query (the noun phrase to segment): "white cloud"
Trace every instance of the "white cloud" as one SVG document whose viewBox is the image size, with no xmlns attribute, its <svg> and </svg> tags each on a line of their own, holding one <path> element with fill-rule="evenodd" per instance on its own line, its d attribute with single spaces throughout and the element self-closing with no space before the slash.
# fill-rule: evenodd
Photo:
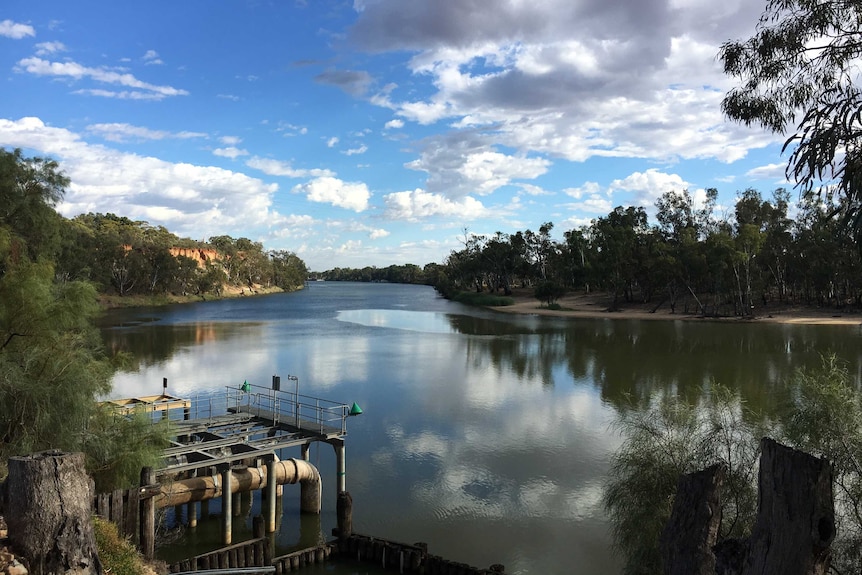
<svg viewBox="0 0 862 575">
<path fill-rule="evenodd" d="M 89 132 L 98 134 L 107 141 L 122 142 L 130 140 L 151 140 L 204 138 L 208 135 L 204 133 L 187 131 L 174 133 L 161 130 L 154 130 L 144 127 L 131 125 L 126 123 L 102 123 L 88 125 L 85 129 Z"/>
<path fill-rule="evenodd" d="M 60 52 L 66 51 L 66 47 L 63 43 L 59 42 L 43 42 L 35 44 L 37 49 L 35 53 L 38 56 L 43 56 L 55 53 Z"/>
<path fill-rule="evenodd" d="M 787 182 L 786 175 L 787 163 L 774 163 L 754 168 L 746 172 L 746 177 L 756 180 L 770 180 L 776 182 Z"/>
<path fill-rule="evenodd" d="M 388 237 L 390 234 L 390 232 L 384 229 L 374 229 L 369 232 L 369 238 L 373 240 Z"/>
<path fill-rule="evenodd" d="M 29 25 L 14 22 L 11 20 L 7 19 L 0 22 L 0 36 L 2 36 L 14 39 L 21 39 L 28 36 L 35 36 L 35 31 L 33 27 Z"/>
<path fill-rule="evenodd" d="M 685 181 L 677 174 L 667 174 L 654 169 L 650 169 L 643 172 L 635 172 L 625 178 L 614 180 L 609 187 L 612 192 L 626 191 L 635 193 L 637 206 L 652 207 L 659 196 L 667 191 L 681 191 L 690 187 L 689 183 Z"/>
<path fill-rule="evenodd" d="M 365 211 L 368 207 L 368 202 L 371 195 L 365 183 L 359 182 L 347 182 L 332 176 L 317 177 L 305 184 L 294 186 L 293 193 L 303 193 L 309 201 L 329 204 L 358 212 Z"/>
<path fill-rule="evenodd" d="M 218 141 L 223 144 L 229 146 L 234 146 L 242 142 L 242 138 L 235 136 L 221 136 Z"/>
<path fill-rule="evenodd" d="M 391 129 L 399 129 L 404 127 L 404 121 L 400 119 L 394 119 L 385 123 L 384 128 L 388 130 Z"/>
<path fill-rule="evenodd" d="M 339 137 L 332 137 L 327 140 L 327 144 L 326 144 L 328 148 L 332 148 L 336 145 L 337 145 L 339 141 Z"/>
<path fill-rule="evenodd" d="M 165 63 L 159 58 L 158 53 L 154 50 L 149 50 L 143 55 L 142 59 L 146 65 L 161 65 Z"/>
<path fill-rule="evenodd" d="M 294 178 L 319 177 L 334 176 L 334 173 L 327 169 L 296 169 L 286 162 L 255 156 L 246 161 L 246 165 L 272 176 L 280 176 Z"/>
<path fill-rule="evenodd" d="M 217 98 L 224 99 L 236 102 L 240 100 L 240 97 L 235 95 L 229 94 L 217 94 Z"/>
<path fill-rule="evenodd" d="M 363 154 L 368 150 L 367 146 L 363 144 L 356 148 L 352 148 L 344 151 L 342 153 L 348 156 Z"/>
<path fill-rule="evenodd" d="M 435 216 L 456 216 L 461 219 L 466 220 L 476 219 L 487 214 L 487 211 L 479 201 L 471 197 L 466 197 L 454 201 L 441 194 L 430 193 L 421 189 L 391 193 L 384 196 L 385 214 L 388 219 L 414 221 Z"/>
<path fill-rule="evenodd" d="M 226 157 L 232 159 L 236 159 L 237 157 L 249 155 L 248 151 L 231 146 L 224 148 L 218 148 L 214 149 L 212 153 L 217 156 L 222 157 Z"/>
<path fill-rule="evenodd" d="M 279 187 L 240 173 L 216 167 L 169 162 L 153 157 L 121 152 L 104 146 L 88 144 L 77 134 L 65 129 L 47 126 L 38 117 L 16 120 L 0 119 L 0 146 L 21 147 L 56 158 L 72 182 L 58 210 L 67 217 L 92 211 L 111 212 L 165 226 L 178 235 L 199 238 L 220 234 L 253 236 L 255 227 L 278 219 L 278 215 L 271 210 L 272 197 Z M 254 226 L 249 222 L 261 222 Z"/>
<path fill-rule="evenodd" d="M 482 141 L 471 137 L 456 134 L 446 138 L 432 138 L 427 141 L 419 159 L 410 162 L 405 166 L 411 169 L 424 171 L 429 174 L 427 187 L 430 192 L 444 194 L 449 197 L 456 198 L 472 194 L 487 195 L 515 180 L 534 179 L 547 172 L 551 162 L 543 158 L 507 155 L 493 150 Z"/>
<path fill-rule="evenodd" d="M 104 68 L 97 68 L 87 67 L 72 61 L 62 62 L 52 62 L 36 57 L 21 59 L 17 64 L 16 70 L 40 76 L 48 76 L 63 77 L 75 80 L 90 79 L 102 83 L 119 85 L 135 89 L 134 91 L 114 92 L 95 89 L 91 90 L 81 90 L 77 92 L 100 96 L 109 96 L 133 99 L 160 99 L 171 96 L 188 95 L 188 91 L 168 86 L 160 86 L 141 81 L 131 74 L 118 72 Z"/>
</svg>

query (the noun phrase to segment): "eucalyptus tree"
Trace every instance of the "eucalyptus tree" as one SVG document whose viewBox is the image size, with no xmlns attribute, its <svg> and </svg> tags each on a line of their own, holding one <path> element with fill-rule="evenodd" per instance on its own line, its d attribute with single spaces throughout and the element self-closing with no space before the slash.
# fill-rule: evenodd
<svg viewBox="0 0 862 575">
<path fill-rule="evenodd" d="M 624 296 L 627 301 L 631 301 L 640 248 L 647 230 L 647 215 L 644 208 L 630 206 L 625 208 L 618 206 L 607 217 L 594 219 L 591 230 L 597 253 L 597 269 L 612 298 L 610 307 L 613 311 L 619 308 L 619 296 Z"/>
<path fill-rule="evenodd" d="M 862 52 L 862 2 L 847 0 L 768 0 L 754 35 L 746 40 L 727 42 L 722 46 L 719 54 L 725 73 L 737 79 L 740 83 L 724 97 L 722 108 L 727 117 L 748 125 L 759 125 L 779 134 L 789 134 L 784 147 L 790 151 L 787 172 L 804 193 L 813 192 L 827 197 L 837 192 L 845 201 L 835 202 L 833 214 L 841 214 L 843 223 L 851 228 L 856 239 L 862 238 L 862 124 L 860 117 L 862 101 L 858 63 Z"/>
</svg>

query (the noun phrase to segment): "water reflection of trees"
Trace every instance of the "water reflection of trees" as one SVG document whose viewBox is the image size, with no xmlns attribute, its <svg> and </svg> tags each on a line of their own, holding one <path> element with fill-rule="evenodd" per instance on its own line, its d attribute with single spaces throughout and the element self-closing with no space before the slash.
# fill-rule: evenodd
<svg viewBox="0 0 862 575">
<path fill-rule="evenodd" d="M 238 331 L 259 324 L 249 323 L 203 322 L 199 323 L 159 325 L 154 324 L 131 327 L 118 327 L 102 329 L 103 343 L 110 354 L 123 353 L 129 360 L 126 369 L 135 370 L 168 360 L 179 350 L 193 346 L 227 339 L 236 335 Z"/>
<path fill-rule="evenodd" d="M 490 336 L 468 338 L 467 357 L 476 364 L 490 360 L 495 369 L 515 374 L 523 380 L 540 380 L 546 385 L 593 385 L 599 388 L 603 399 L 616 406 L 646 403 L 657 392 L 669 392 L 695 399 L 704 386 L 714 381 L 739 392 L 752 408 L 769 414 L 787 397 L 786 383 L 797 368 L 819 366 L 821 354 L 833 353 L 846 362 L 851 374 L 858 374 L 862 368 L 859 328 L 854 326 L 818 326 L 669 321 L 603 320 L 550 321 L 527 325 L 466 316 L 452 316 L 451 324 L 459 333 Z M 560 381 L 561 366 L 565 366 L 566 382 Z"/>
</svg>

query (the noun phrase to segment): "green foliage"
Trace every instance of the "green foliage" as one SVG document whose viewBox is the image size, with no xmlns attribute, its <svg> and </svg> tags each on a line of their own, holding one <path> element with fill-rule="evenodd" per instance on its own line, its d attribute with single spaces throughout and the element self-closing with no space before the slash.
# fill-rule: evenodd
<svg viewBox="0 0 862 575">
<path fill-rule="evenodd" d="M 806 452 L 827 458 L 834 465 L 834 490 L 838 536 L 834 544 L 835 551 L 833 564 L 841 572 L 859 572 L 862 567 L 862 471 L 862 395 L 853 382 L 853 378 L 834 356 L 823 357 L 821 368 L 814 370 L 800 370 L 794 378 L 795 399 L 789 407 L 785 430 L 787 442 Z"/>
<path fill-rule="evenodd" d="M 158 467 L 163 450 L 170 446 L 171 428 L 167 420 L 154 424 L 147 413 L 139 412 L 127 417 L 120 416 L 111 406 L 98 406 L 89 419 L 81 441 L 81 448 L 85 453 L 88 472 L 94 480 L 97 494 L 135 485 L 139 482 L 141 468 L 145 466 Z"/>
<path fill-rule="evenodd" d="M 93 284 L 73 279 L 79 273 L 68 267 L 66 272 L 57 273 L 52 259 L 56 254 L 47 234 L 49 230 L 32 230 L 29 226 L 56 222 L 53 206 L 62 197 L 63 187 L 68 182 L 51 160 L 23 158 L 18 150 L 13 155 L 0 150 L 0 195 L 5 203 L 0 203 L 0 407 L 0 477 L 5 476 L 5 463 L 9 457 L 47 449 L 85 451 L 89 471 L 96 473 L 100 487 L 129 483 L 130 469 L 157 458 L 162 446 L 157 440 L 165 431 L 144 429 L 137 421 L 108 422 L 97 408 L 96 399 L 109 391 L 113 367 L 104 353 L 100 336 L 92 321 L 99 309 Z"/>
<path fill-rule="evenodd" d="M 117 526 L 109 521 L 98 517 L 93 517 L 93 525 L 98 555 L 105 573 L 113 575 L 145 575 L 146 571 L 141 557 L 133 545 L 119 536 Z"/>
<path fill-rule="evenodd" d="M 450 299 L 467 305 L 478 306 L 497 307 L 513 305 L 514 301 L 512 298 L 485 293 L 465 292 L 459 292 Z"/>
<path fill-rule="evenodd" d="M 662 573 L 658 542 L 662 530 L 669 517 L 679 476 L 705 468 L 716 463 L 723 463 L 728 469 L 722 500 L 722 537 L 742 536 L 750 526 L 755 511 L 754 472 L 758 455 L 759 431 L 749 421 L 750 416 L 738 397 L 722 386 L 715 385 L 703 390 L 703 403 L 693 404 L 669 395 L 654 399 L 645 409 L 633 405 L 619 415 L 617 425 L 626 440 L 613 458 L 609 481 L 604 494 L 604 504 L 611 520 L 615 544 L 625 557 L 625 574 L 650 575 Z"/>
<path fill-rule="evenodd" d="M 98 333 L 90 322 L 97 309 L 95 290 L 88 284 L 77 282 L 53 284 L 53 266 L 44 262 L 24 262 L 11 267 L 0 279 L 0 405 L 4 406 L 0 416 L 0 460 L 48 448 L 73 449 L 79 445 L 81 434 L 92 410 L 95 397 L 108 391 L 112 368 L 102 354 Z"/>
<path fill-rule="evenodd" d="M 549 308 L 553 305 L 556 305 L 557 300 L 566 294 L 567 290 L 564 286 L 551 281 L 544 281 L 535 288 L 534 293 L 535 298 L 547 304 Z"/>
<path fill-rule="evenodd" d="M 788 172 L 806 192 L 815 191 L 828 197 L 836 192 L 844 198 L 834 207 L 855 232 L 857 240 L 862 236 L 862 148 L 859 144 L 860 107 L 862 98 L 858 84 L 858 60 L 862 53 L 862 4 L 854 1 L 788 0 L 768 0 L 754 35 L 746 40 L 723 44 L 719 55 L 727 74 L 739 80 L 739 85 L 726 95 L 721 107 L 728 117 L 748 125 L 756 124 L 779 133 L 795 130 L 785 144 L 785 149 L 791 149 Z"/>
</svg>

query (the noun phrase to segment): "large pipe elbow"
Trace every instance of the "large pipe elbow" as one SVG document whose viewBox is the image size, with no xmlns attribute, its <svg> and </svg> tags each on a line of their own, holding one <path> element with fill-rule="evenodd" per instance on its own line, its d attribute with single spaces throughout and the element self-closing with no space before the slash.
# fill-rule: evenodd
<svg viewBox="0 0 862 575">
<path fill-rule="evenodd" d="M 288 459 L 274 463 L 274 479 L 277 485 L 301 483 L 301 512 L 320 514 L 321 506 L 322 483 L 320 473 L 315 466 L 305 460 L 297 459 Z M 154 497 L 156 507 L 162 508 L 211 499 L 222 496 L 223 490 L 221 476 L 210 476 L 190 478 L 163 484 L 159 493 Z M 245 492 L 265 488 L 269 480 L 266 467 L 253 467 L 249 468 L 236 468 L 231 470 L 231 493 Z"/>
</svg>

